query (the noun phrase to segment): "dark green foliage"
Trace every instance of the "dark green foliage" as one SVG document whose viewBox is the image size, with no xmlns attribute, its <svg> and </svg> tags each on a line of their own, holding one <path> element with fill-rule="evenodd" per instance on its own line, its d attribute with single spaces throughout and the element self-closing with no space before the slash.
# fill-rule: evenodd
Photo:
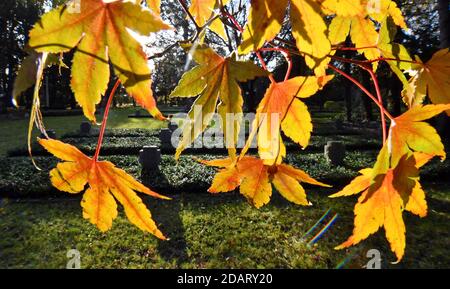
<svg viewBox="0 0 450 289">
<path fill-rule="evenodd" d="M 207 191 L 215 174 L 215 169 L 199 164 L 194 158 L 205 159 L 221 158 L 224 156 L 210 155 L 185 155 L 177 162 L 169 155 L 163 155 L 159 173 L 155 171 L 141 173 L 141 167 L 136 156 L 117 155 L 101 158 L 111 161 L 118 167 L 123 169 L 156 191 L 163 193 L 178 193 L 182 192 L 197 193 Z M 67 196 L 67 194 L 59 192 L 51 186 L 48 174 L 49 170 L 55 166 L 57 162 L 56 158 L 39 156 L 35 158 L 42 171 L 36 171 L 28 157 L 0 158 L 0 194 L 4 196 L 17 197 Z M 370 167 L 376 158 L 376 152 L 368 152 L 356 151 L 347 153 L 344 166 L 335 167 L 328 163 L 322 153 L 315 153 L 309 154 L 297 153 L 288 155 L 287 162 L 307 172 L 315 178 L 334 186 L 333 192 L 343 186 L 357 176 L 360 169 Z M 450 161 L 441 162 L 437 158 L 423 168 L 421 175 L 423 181 L 445 182 L 450 173 Z"/>
</svg>

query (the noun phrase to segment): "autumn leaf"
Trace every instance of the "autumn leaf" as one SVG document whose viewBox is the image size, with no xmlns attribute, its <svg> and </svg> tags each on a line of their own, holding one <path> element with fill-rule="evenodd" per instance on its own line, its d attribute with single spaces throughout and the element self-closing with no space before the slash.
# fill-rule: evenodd
<svg viewBox="0 0 450 289">
<path fill-rule="evenodd" d="M 336 14 L 329 27 L 329 38 L 332 44 L 336 45 L 345 41 L 347 35 L 350 35 L 351 40 L 358 49 L 358 52 L 362 53 L 369 60 L 373 60 L 378 59 L 382 54 L 383 50 L 387 57 L 394 53 L 396 48 L 404 48 L 399 45 L 391 43 L 394 38 L 386 39 L 380 42 L 380 39 L 387 35 L 380 35 L 373 20 L 382 23 L 388 18 L 393 19 L 393 26 L 397 25 L 406 29 L 406 24 L 400 10 L 394 1 L 389 0 L 385 0 L 369 2 L 364 0 L 360 1 L 334 0 L 327 0 L 322 3 L 328 14 Z M 376 61 L 373 65 L 375 71 L 377 67 Z M 402 54 L 406 54 L 406 50 L 402 49 Z M 378 46 L 382 43 L 383 47 Z"/>
<path fill-rule="evenodd" d="M 364 13 L 364 8 L 363 4 L 361 0 L 325 0 L 321 5 L 326 9 L 339 16 L 347 17 L 350 16 L 354 16 L 359 15 Z"/>
<path fill-rule="evenodd" d="M 363 0 L 364 4 L 367 8 L 368 14 L 371 18 L 380 23 L 382 23 L 387 17 L 391 17 L 396 25 L 406 30 L 407 25 L 404 19 L 403 14 L 399 7 L 397 5 L 395 1 L 391 0 Z"/>
<path fill-rule="evenodd" d="M 251 0 L 251 7 L 247 24 L 242 35 L 243 39 L 241 44 L 239 47 L 239 53 L 243 54 L 247 54 L 253 51 L 256 51 L 263 46 L 266 41 L 272 41 L 279 32 L 282 26 L 284 18 L 286 14 L 286 7 L 288 3 L 288 0 L 279 0 L 275 6 L 272 0 Z"/>
<path fill-rule="evenodd" d="M 189 11 L 194 18 L 197 24 L 201 27 L 208 23 L 214 15 L 214 10 L 219 7 L 220 2 L 221 2 L 224 7 L 227 3 L 228 5 L 229 0 L 221 0 L 223 1 L 213 0 L 192 0 L 189 9 Z M 221 37 L 226 40 L 227 38 L 226 32 L 223 24 L 219 17 L 213 21 L 212 21 L 208 27 L 210 30 L 214 32 Z"/>
<path fill-rule="evenodd" d="M 384 227 L 392 251 L 396 254 L 397 262 L 401 260 L 404 254 L 405 246 L 405 236 L 406 230 L 402 215 L 403 210 L 409 211 L 414 214 L 424 217 L 427 213 L 427 205 L 425 199 L 425 193 L 422 189 L 419 182 L 419 173 L 418 169 L 430 160 L 433 156 L 420 153 L 408 153 L 401 158 L 396 167 L 391 168 L 389 164 L 389 153 L 388 148 L 385 144 L 378 157 L 377 162 L 373 169 L 365 169 L 361 171 L 362 175 L 357 177 L 341 191 L 331 196 L 332 198 L 355 195 L 363 192 L 359 198 L 354 210 L 355 214 L 354 228 L 352 236 L 345 242 L 335 249 L 347 248 L 360 242 L 372 234 L 378 231 L 380 227 Z"/>
<path fill-rule="evenodd" d="M 391 249 L 397 256 L 397 262 L 401 260 L 404 254 L 405 244 L 405 227 L 402 216 L 402 211 L 406 210 L 423 218 L 427 213 L 427 205 L 425 199 L 425 194 L 419 182 L 419 168 L 426 164 L 432 157 L 439 156 L 445 159 L 445 150 L 440 138 L 435 129 L 424 121 L 450 108 L 450 104 L 447 105 L 437 105 L 415 106 L 400 116 L 392 120 L 388 140 L 381 150 L 373 169 L 366 169 L 345 188 L 331 197 L 338 197 L 349 196 L 363 192 L 355 208 L 355 226 L 352 236 L 336 249 L 345 248 L 358 243 L 377 231 L 382 226 L 384 227 Z"/>
<path fill-rule="evenodd" d="M 392 159 L 392 166 L 395 167 L 401 158 L 406 154 L 410 152 L 419 152 L 435 156 L 439 156 L 444 160 L 446 155 L 441 139 L 434 128 L 424 121 L 435 116 L 444 111 L 450 109 L 450 104 L 446 105 L 435 105 L 417 106 L 410 109 L 406 112 L 393 120 L 391 124 L 388 142 Z"/>
<path fill-rule="evenodd" d="M 337 16 L 332 19 L 332 20 L 330 24 L 329 29 L 328 37 L 332 45 L 337 45 L 346 41 L 348 35 L 350 31 L 351 25 L 351 17 Z"/>
<path fill-rule="evenodd" d="M 37 73 L 38 69 L 38 62 L 41 55 L 30 49 L 25 49 L 28 55 L 23 59 L 21 64 L 18 70 L 16 77 L 14 81 L 13 92 L 13 100 L 15 105 L 19 107 L 19 96 L 24 92 L 33 86 L 36 82 Z M 55 54 L 50 54 L 47 58 L 44 67 L 47 68 L 57 64 L 64 65 Z"/>
<path fill-rule="evenodd" d="M 331 50 L 331 44 L 327 37 L 327 26 L 323 18 L 320 6 L 317 2 L 310 0 L 293 0 L 291 3 L 290 17 L 292 26 L 292 33 L 296 41 L 297 46 L 300 52 L 304 54 L 306 63 L 309 67 L 313 69 L 321 65 L 325 58 Z M 318 74 L 316 70 L 316 74 L 323 75 L 323 72 Z"/>
<path fill-rule="evenodd" d="M 278 83 L 271 83 L 258 107 L 252 130 L 258 130 L 258 147 L 260 156 L 266 165 L 273 165 L 276 161 L 281 162 L 280 156 L 284 156 L 285 150 L 281 139 L 280 128 L 290 138 L 304 148 L 308 146 L 312 130 L 312 121 L 306 105 L 300 99 L 310 97 L 325 86 L 334 76 L 315 77 L 315 76 L 306 77 L 300 76 Z"/>
<path fill-rule="evenodd" d="M 95 105 L 99 103 L 108 86 L 110 72 L 108 63 L 111 62 L 117 75 L 129 94 L 155 117 L 162 119 L 162 115 L 157 108 L 151 89 L 151 77 L 145 54 L 140 44 L 131 35 L 126 29 L 130 29 L 140 34 L 146 35 L 160 30 L 170 28 L 158 16 L 150 11 L 140 7 L 140 5 L 122 1 L 116 1 L 109 3 L 105 3 L 101 0 L 82 0 L 80 4 L 80 13 L 73 13 L 63 5 L 45 14 L 31 31 L 29 45 L 38 52 L 48 52 L 53 53 L 66 52 L 77 47 L 73 60 L 71 86 L 77 101 L 82 107 L 85 115 L 88 119 L 95 121 Z"/>
<path fill-rule="evenodd" d="M 399 59 L 397 60 L 386 60 L 392 70 L 402 83 L 404 88 L 403 95 L 403 100 L 410 108 L 420 104 L 424 99 L 418 99 L 414 97 L 414 92 L 404 73 L 406 71 L 412 70 L 413 66 L 413 61 L 406 48 L 402 45 L 394 42 L 394 39 L 397 33 L 397 29 L 391 17 L 387 17 L 382 23 L 379 33 L 379 38 L 377 46 L 382 56 L 387 59 Z"/>
<path fill-rule="evenodd" d="M 81 204 L 83 208 L 83 217 L 87 219 L 93 224 L 97 226 L 100 231 L 104 232 L 110 229 L 113 221 L 117 216 L 117 209 L 116 200 L 120 202 L 124 207 L 126 216 L 128 217 L 129 221 L 142 230 L 150 233 L 161 239 L 165 239 L 164 235 L 160 232 L 152 218 L 150 212 L 142 201 L 134 191 L 140 192 L 153 197 L 167 199 L 169 199 L 152 191 L 138 182 L 124 171 L 115 167 L 112 163 L 105 161 L 97 161 L 85 155 L 73 146 L 57 140 L 47 139 L 38 139 L 39 143 L 49 152 L 65 162 L 58 163 L 56 167 L 50 171 L 52 185 L 59 190 L 73 194 L 79 193 L 85 190 L 83 197 Z M 84 190 L 87 183 L 89 188 Z"/>
<path fill-rule="evenodd" d="M 417 58 L 418 66 L 417 73 L 411 78 L 409 82 L 413 91 L 412 95 L 407 89 L 404 90 L 403 95 L 407 100 L 408 102 L 412 102 L 416 100 L 422 101 L 427 94 L 434 104 L 450 104 L 450 81 L 449 77 L 450 73 L 450 52 L 448 48 L 447 49 L 443 49 L 435 53 L 431 59 L 426 63 L 422 63 L 419 58 Z M 450 116 L 450 109 L 445 112 Z"/>
<path fill-rule="evenodd" d="M 305 59 L 308 66 L 313 69 L 319 67 L 317 71 L 320 76 L 324 74 L 323 63 L 325 58 L 331 50 L 331 46 L 326 34 L 327 27 L 322 17 L 320 5 L 312 0 L 292 0 L 290 10 L 290 19 L 292 26 L 292 33 L 296 41 L 297 46 L 301 53 L 305 55 Z M 243 33 L 242 43 L 238 51 L 243 54 L 256 51 L 263 46 L 265 42 L 271 41 L 279 32 L 283 24 L 286 13 L 287 0 L 283 0 L 274 5 L 273 1 L 267 0 L 256 0 L 251 2 L 250 14 L 248 22 Z"/>
<path fill-rule="evenodd" d="M 161 12 L 161 8 L 160 10 L 161 4 L 161 0 L 145 0 L 147 4 L 148 7 L 154 12 L 158 14 Z"/>
<path fill-rule="evenodd" d="M 402 45 L 394 42 L 394 39 L 397 33 L 397 28 L 394 23 L 391 17 L 387 17 L 382 23 L 379 33 L 379 37 L 377 46 L 381 53 L 384 58 L 393 59 L 398 59 L 398 61 L 390 60 L 385 61 L 390 65 L 393 72 L 397 74 L 401 80 L 405 77 L 401 71 L 407 71 L 412 69 L 412 59 L 409 53 L 406 48 Z"/>
<path fill-rule="evenodd" d="M 242 113 L 243 100 L 240 88 L 238 82 L 243 82 L 254 78 L 258 76 L 265 76 L 269 74 L 251 62 L 236 61 L 233 57 L 224 58 L 206 46 L 198 46 L 193 53 L 193 58 L 199 65 L 184 74 L 178 85 L 171 94 L 171 97 L 194 97 L 199 95 L 188 114 L 188 118 L 183 127 L 183 135 L 176 151 L 176 158 L 178 158 L 183 150 L 187 147 L 197 138 L 210 123 L 214 112 L 217 110 L 222 118 L 225 138 L 227 141 L 226 146 L 232 156 L 235 152 L 235 146 L 240 128 L 239 124 Z M 229 121 L 228 120 L 227 114 L 232 114 L 235 118 Z M 195 110 L 200 107 L 200 111 Z"/>
<path fill-rule="evenodd" d="M 216 174 L 211 186 L 208 191 L 212 193 L 228 192 L 240 187 L 240 193 L 247 198 L 248 201 L 258 209 L 269 202 L 272 194 L 272 184 L 275 188 L 283 197 L 289 201 L 299 205 L 308 206 L 312 204 L 307 200 L 305 189 L 301 186 L 301 182 L 315 185 L 329 187 L 329 186 L 317 181 L 301 170 L 285 164 L 281 164 L 273 166 L 266 166 L 262 160 L 254 157 L 244 156 L 235 164 L 230 158 L 226 159 L 207 161 L 200 161 L 205 165 L 223 168 Z"/>
</svg>

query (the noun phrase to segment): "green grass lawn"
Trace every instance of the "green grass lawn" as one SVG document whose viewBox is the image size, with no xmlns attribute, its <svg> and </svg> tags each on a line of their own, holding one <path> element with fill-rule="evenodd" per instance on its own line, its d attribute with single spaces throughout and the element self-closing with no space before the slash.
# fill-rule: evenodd
<svg viewBox="0 0 450 289">
<path fill-rule="evenodd" d="M 2 119 L 0 122 L 0 131 L 2 134 L 2 138 L 0 138 L 0 156 L 5 155 L 8 150 L 26 145 L 27 139 L 27 135 L 28 119 L 13 120 L 9 119 Z M 108 120 L 108 124 L 107 128 L 122 128 L 124 129 L 141 128 L 153 130 L 167 126 L 167 123 L 150 118 L 129 118 L 127 116 L 140 108 L 125 108 L 123 109 L 115 109 L 111 110 Z M 56 131 L 57 136 L 61 136 L 68 132 L 72 132 L 79 129 L 81 122 L 88 120 L 84 116 L 80 115 L 81 116 L 49 117 L 44 117 L 44 121 L 47 129 L 52 129 Z M 35 128 L 33 135 L 36 138 L 39 134 Z"/>
<path fill-rule="evenodd" d="M 109 232 L 101 233 L 82 216 L 79 199 L 2 200 L 0 211 L 0 268 L 65 268 L 67 260 L 66 254 L 69 249 L 80 250 L 82 268 L 334 268 L 347 258 L 344 268 L 361 268 L 368 261 L 365 255 L 370 248 L 381 250 L 384 268 L 449 268 L 450 262 L 448 252 L 450 205 L 448 186 L 424 185 L 428 192 L 429 215 L 423 219 L 405 213 L 407 229 L 407 245 L 404 260 L 398 265 L 389 264 L 396 259 L 389 249 L 382 230 L 359 245 L 348 250 L 336 251 L 332 248 L 344 241 L 352 232 L 354 198 L 342 199 L 328 199 L 329 191 L 309 191 L 309 197 L 314 207 L 303 207 L 290 204 L 275 193 L 270 204 L 259 210 L 252 207 L 237 192 L 215 196 L 204 193 L 175 195 L 171 202 L 145 198 L 155 220 L 163 232 L 169 237 L 170 241 L 160 241 L 149 234 L 145 234 L 129 223 L 122 211 Z M 332 215 L 339 213 L 338 220 L 315 245 L 309 247 L 307 243 L 322 226 L 312 234 L 302 238 L 307 231 L 330 207 Z"/>
</svg>

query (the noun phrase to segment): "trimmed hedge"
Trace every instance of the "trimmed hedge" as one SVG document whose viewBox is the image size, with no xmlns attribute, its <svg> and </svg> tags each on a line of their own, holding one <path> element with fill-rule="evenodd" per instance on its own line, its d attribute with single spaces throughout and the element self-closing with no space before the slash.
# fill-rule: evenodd
<svg viewBox="0 0 450 289">
<path fill-rule="evenodd" d="M 213 179 L 216 169 L 202 165 L 195 161 L 192 155 L 183 155 L 177 163 L 172 156 L 164 155 L 160 167 L 160 172 L 146 172 L 141 175 L 141 168 L 137 156 L 111 156 L 103 158 L 111 161 L 119 167 L 125 170 L 136 178 L 156 191 L 166 194 L 185 192 L 195 193 L 206 191 Z M 59 192 L 50 185 L 48 173 L 51 168 L 55 167 L 57 160 L 52 157 L 40 157 L 34 158 L 43 171 L 36 171 L 28 157 L 0 158 L 0 194 L 5 197 L 33 197 L 68 196 L 68 194 Z M 335 186 L 331 192 L 346 184 L 357 175 L 360 169 L 372 166 L 376 156 L 376 152 L 349 152 L 345 159 L 345 166 L 334 167 L 327 162 L 322 153 L 304 154 L 289 154 L 286 161 L 294 166 L 304 170 L 317 179 Z M 450 161 L 442 162 L 436 159 L 422 169 L 422 181 L 436 181 L 445 180 L 450 174 Z M 197 155 L 196 158 L 209 159 L 224 157 L 210 155 Z"/>
<path fill-rule="evenodd" d="M 146 129 L 105 129 L 105 137 L 158 137 L 159 131 L 150 130 Z M 87 137 L 86 134 L 83 134 L 78 131 L 67 133 L 62 136 L 62 138 L 83 138 Z M 93 127 L 88 137 L 98 137 L 99 133 L 98 128 Z"/>
<path fill-rule="evenodd" d="M 120 129 L 122 130 L 108 130 L 105 135 L 104 142 L 102 146 L 102 155 L 106 156 L 111 155 L 138 155 L 140 149 L 144 146 L 152 145 L 160 147 L 159 131 Z M 349 151 L 358 150 L 378 150 L 381 146 L 380 139 L 362 135 L 347 135 L 312 135 L 310 144 L 307 148 L 307 152 L 322 152 L 324 147 L 328 141 L 343 141 Z M 95 152 L 97 142 L 98 132 L 91 135 L 83 135 L 77 132 L 64 135 L 61 140 L 67 143 L 74 145 L 86 154 L 91 155 Z M 186 154 L 227 154 L 226 149 L 206 148 L 186 149 Z M 12 157 L 21 156 L 28 156 L 28 151 L 25 146 L 20 148 L 8 151 L 8 156 Z M 40 146 L 35 142 L 32 148 L 34 156 L 48 156 L 49 154 Z M 285 137 L 287 150 L 291 152 L 301 151 L 301 147 Z M 175 148 L 171 147 L 161 148 L 162 154 L 174 154 Z"/>
</svg>

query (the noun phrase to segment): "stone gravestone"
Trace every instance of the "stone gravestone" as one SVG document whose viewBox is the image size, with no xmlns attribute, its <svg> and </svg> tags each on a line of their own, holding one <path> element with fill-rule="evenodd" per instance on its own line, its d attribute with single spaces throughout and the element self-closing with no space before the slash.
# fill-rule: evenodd
<svg viewBox="0 0 450 289">
<path fill-rule="evenodd" d="M 170 148 L 172 148 L 172 144 L 171 140 L 172 136 L 172 130 L 167 128 L 168 129 L 161 129 L 159 134 L 160 144 L 161 142 L 161 147 L 165 149 Z"/>
<path fill-rule="evenodd" d="M 173 132 L 178 129 L 178 125 L 176 123 L 172 122 L 170 122 L 168 126 L 169 129 Z"/>
<path fill-rule="evenodd" d="M 92 127 L 91 123 L 87 121 L 83 121 L 80 125 L 80 133 L 84 135 L 88 135 L 91 131 Z"/>
<path fill-rule="evenodd" d="M 152 170 L 159 170 L 159 165 L 161 161 L 161 153 L 160 149 L 156 146 L 145 146 L 140 150 L 139 155 L 139 161 L 143 169 L 143 170 L 147 171 Z"/>
<path fill-rule="evenodd" d="M 324 146 L 324 151 L 325 157 L 331 164 L 335 166 L 339 166 L 344 164 L 345 151 L 345 146 L 343 142 L 339 141 L 329 141 L 325 147 Z"/>
<path fill-rule="evenodd" d="M 56 132 L 53 130 L 46 130 L 47 136 L 52 139 L 56 139 Z M 40 139 L 41 138 L 43 139 L 47 137 L 42 133 L 40 135 Z"/>
</svg>

